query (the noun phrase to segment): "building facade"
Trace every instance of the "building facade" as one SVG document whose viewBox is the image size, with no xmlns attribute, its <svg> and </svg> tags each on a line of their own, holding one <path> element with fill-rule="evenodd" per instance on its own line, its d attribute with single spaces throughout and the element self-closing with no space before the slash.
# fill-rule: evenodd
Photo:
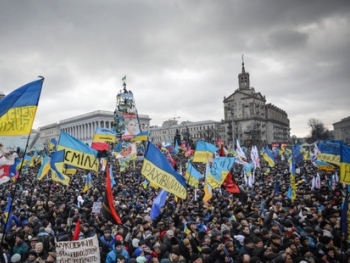
<svg viewBox="0 0 350 263">
<path fill-rule="evenodd" d="M 245 71 L 244 60 L 242 63 L 242 72 L 238 76 L 238 84 L 239 88 L 232 94 L 223 100 L 224 108 L 224 119 L 222 122 L 226 124 L 225 130 L 227 130 L 226 134 L 224 133 L 222 138 L 225 143 L 235 143 L 238 138 L 245 146 L 254 145 L 261 146 L 274 143 L 285 143 L 289 141 L 290 137 L 290 124 L 287 113 L 283 110 L 271 104 L 266 104 L 266 98 L 260 92 L 256 92 L 254 88 L 250 86 L 250 77 L 249 73 Z"/>
<path fill-rule="evenodd" d="M 340 121 L 333 124 L 334 130 L 334 139 L 337 140 L 343 140 L 344 143 L 348 145 L 350 145 L 350 116 L 340 120 Z"/>
<path fill-rule="evenodd" d="M 216 121 L 209 120 L 193 122 L 189 121 L 186 121 L 179 124 L 177 120 L 168 120 L 163 123 L 161 127 L 155 126 L 151 126 L 149 132 L 150 130 L 149 140 L 155 143 L 174 143 L 174 139 L 177 133 L 181 135 L 181 140 L 190 141 L 194 144 L 196 141 L 201 140 L 213 143 L 218 139 L 221 138 L 222 131 L 220 129 L 221 123 Z"/>
<path fill-rule="evenodd" d="M 80 115 L 70 118 L 62 120 L 57 123 L 52 124 L 44 126 L 39 128 L 40 132 L 41 139 L 44 145 L 48 145 L 51 139 L 54 138 L 58 139 L 61 130 L 86 143 L 91 144 L 93 136 L 97 127 L 112 129 L 111 128 L 113 127 L 114 115 L 113 111 L 105 111 L 100 110 Z M 139 114 L 138 117 L 141 131 L 148 131 L 150 124 L 150 119 L 148 115 Z"/>
</svg>

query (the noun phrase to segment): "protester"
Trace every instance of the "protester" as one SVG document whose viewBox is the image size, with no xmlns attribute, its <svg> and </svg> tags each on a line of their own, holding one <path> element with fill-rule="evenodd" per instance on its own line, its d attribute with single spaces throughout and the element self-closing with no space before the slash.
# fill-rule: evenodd
<svg viewBox="0 0 350 263">
<path fill-rule="evenodd" d="M 97 236 L 101 262 L 186 263 L 269 262 L 345 262 L 349 259 L 347 237 L 343 236 L 341 225 L 343 186 L 338 182 L 330 184 L 330 180 L 339 172 L 337 168 L 332 172 L 319 170 L 308 160 L 298 162 L 295 180 L 297 186 L 295 200 L 292 201 L 288 193 L 290 182 L 289 164 L 286 157 L 283 161 L 277 154 L 275 167 L 268 167 L 268 163 L 260 159 L 261 168 L 254 170 L 254 182 L 245 181 L 243 165 L 236 162 L 230 169 L 233 181 L 240 191 L 233 194 L 224 186 L 212 189 L 212 196 L 207 202 L 203 202 L 205 179 L 199 179 L 198 187 L 186 186 L 188 195 L 186 200 L 179 199 L 168 193 L 165 204 L 154 217 L 152 207 L 161 189 L 153 186 L 143 187 L 142 160 L 134 159 L 122 172 L 120 163 L 110 158 L 110 163 L 115 183 L 111 189 L 113 198 L 112 203 L 121 221 L 118 225 L 112 220 L 93 210 L 94 203 L 103 201 L 106 195 L 105 172 L 92 173 L 93 187 L 84 192 L 84 178 L 87 172 L 78 168 L 76 174 L 72 176 L 68 187 L 53 181 L 50 176 L 40 181 L 36 179 L 40 164 L 30 167 L 26 167 L 17 182 L 11 181 L 1 185 L 0 204 L 2 215 L 2 229 L 4 229 L 4 214 L 7 203 L 7 194 L 13 192 L 16 186 L 16 193 L 12 207 L 13 216 L 2 244 L 1 262 L 56 262 L 59 256 L 56 252 L 56 242 L 71 242 L 75 235 L 79 241 Z M 183 150 L 171 155 L 180 173 L 184 174 L 188 158 Z M 318 172 L 321 182 L 319 187 L 313 187 L 311 182 Z M 205 165 L 194 162 L 194 167 L 205 175 Z M 250 150 L 246 149 L 246 155 L 250 156 Z M 247 156 L 246 163 L 251 160 Z"/>
</svg>

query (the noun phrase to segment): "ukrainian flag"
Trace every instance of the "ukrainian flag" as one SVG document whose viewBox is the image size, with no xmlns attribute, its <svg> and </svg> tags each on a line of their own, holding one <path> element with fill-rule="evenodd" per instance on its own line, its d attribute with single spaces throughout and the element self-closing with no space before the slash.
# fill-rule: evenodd
<svg viewBox="0 0 350 263">
<path fill-rule="evenodd" d="M 4 211 L 4 219 L 3 219 L 6 225 L 5 234 L 8 232 L 11 226 L 12 220 L 12 214 L 11 207 L 12 199 L 9 193 L 7 200 L 7 204 L 6 207 Z"/>
<path fill-rule="evenodd" d="M 37 174 L 37 178 L 39 181 L 43 179 L 48 173 L 51 168 L 50 165 L 50 158 L 47 156 L 45 156 L 42 163 L 40 168 Z"/>
<path fill-rule="evenodd" d="M 350 183 L 350 147 L 340 144 L 340 183 L 347 184 L 349 185 Z"/>
<path fill-rule="evenodd" d="M 213 153 L 214 153 L 220 149 L 218 148 L 212 144 L 202 141 L 198 141 L 196 145 L 196 148 L 193 159 L 193 162 L 199 162 L 206 163 L 208 159 L 212 159 Z"/>
<path fill-rule="evenodd" d="M 97 172 L 98 170 L 99 163 L 96 157 L 98 152 L 79 140 L 66 133 L 61 130 L 60 137 L 58 143 L 57 150 L 65 150 L 65 154 L 64 163 L 72 165 L 72 166 L 88 170 L 92 170 Z"/>
<path fill-rule="evenodd" d="M 59 150 L 51 155 L 50 163 L 51 169 L 51 174 L 52 180 L 60 183 L 64 185 L 69 186 L 70 180 L 71 179 L 67 176 L 63 174 L 64 164 L 63 162 L 65 157 L 65 151 L 63 150 Z"/>
<path fill-rule="evenodd" d="M 23 166 L 25 167 L 30 166 L 32 161 L 32 157 L 29 155 L 25 155 L 24 157 Z"/>
<path fill-rule="evenodd" d="M 144 132 L 142 132 L 136 135 L 130 140 L 131 142 L 144 141 L 148 140 L 149 133 L 146 131 Z"/>
<path fill-rule="evenodd" d="M 143 188 L 146 189 L 149 183 L 148 180 L 144 180 L 142 184 Z"/>
<path fill-rule="evenodd" d="M 281 146 L 281 148 L 279 152 L 279 155 L 283 155 L 285 151 L 285 147 L 283 146 Z"/>
<path fill-rule="evenodd" d="M 275 159 L 271 151 L 267 145 L 265 148 L 265 152 L 263 153 L 263 157 L 265 161 L 267 161 L 269 166 L 272 167 L 274 167 L 275 163 Z"/>
<path fill-rule="evenodd" d="M 48 146 L 50 152 L 55 151 L 57 151 L 57 140 L 55 138 L 51 138 L 50 142 Z"/>
<path fill-rule="evenodd" d="M 43 78 L 36 81 L 27 84 L 15 90 L 3 98 L 0 102 L 0 136 L 14 136 L 30 134 L 31 132 L 36 113 L 44 79 Z"/>
<path fill-rule="evenodd" d="M 185 178 L 174 170 L 163 154 L 152 144 L 148 143 L 146 152 L 144 158 L 141 174 L 144 175 L 147 180 L 161 188 L 177 196 L 182 199 L 186 199 L 187 195 L 186 182 Z"/>
<path fill-rule="evenodd" d="M 204 203 L 208 201 L 212 198 L 212 187 L 206 182 L 205 181 L 204 190 L 204 194 L 203 201 Z M 209 162 L 207 160 L 206 169 L 206 180 L 208 176 L 209 176 L 210 172 Z"/>
<path fill-rule="evenodd" d="M 196 188 L 198 188 L 199 180 L 201 178 L 203 178 L 203 175 L 193 166 L 191 162 L 188 161 L 187 165 L 186 174 L 185 172 L 185 177 L 187 181 L 188 185 L 192 186 Z"/>
<path fill-rule="evenodd" d="M 74 166 L 66 164 L 64 166 L 64 174 L 69 175 L 75 175 L 77 172 L 77 170 Z"/>
<path fill-rule="evenodd" d="M 93 182 L 91 173 L 88 173 L 86 177 L 85 176 L 84 185 L 83 192 L 85 192 L 93 187 Z"/>
<path fill-rule="evenodd" d="M 102 128 L 98 127 L 95 132 L 94 136 L 93 137 L 93 141 L 96 142 L 107 142 L 114 143 L 116 140 L 116 134 L 113 130 L 105 128 Z"/>
</svg>

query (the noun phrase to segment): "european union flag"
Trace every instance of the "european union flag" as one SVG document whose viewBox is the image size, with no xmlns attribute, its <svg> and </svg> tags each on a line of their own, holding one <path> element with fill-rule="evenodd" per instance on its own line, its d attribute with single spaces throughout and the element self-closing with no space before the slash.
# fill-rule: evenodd
<svg viewBox="0 0 350 263">
<path fill-rule="evenodd" d="M 292 162 L 295 162 L 293 163 L 298 164 L 303 161 L 303 153 L 301 152 L 301 148 L 299 144 L 297 145 L 295 145 L 292 152 Z"/>
</svg>

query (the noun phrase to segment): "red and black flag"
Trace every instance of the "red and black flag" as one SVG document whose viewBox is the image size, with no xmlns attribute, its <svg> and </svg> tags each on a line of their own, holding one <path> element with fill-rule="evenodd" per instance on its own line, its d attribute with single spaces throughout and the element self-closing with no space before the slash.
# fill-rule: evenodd
<svg viewBox="0 0 350 263">
<path fill-rule="evenodd" d="M 105 169 L 106 173 L 106 186 L 105 197 L 102 204 L 101 212 L 104 218 L 112 222 L 112 223 L 121 225 L 123 223 L 122 222 L 114 207 L 114 200 L 112 192 L 111 183 L 111 179 L 108 164 L 107 164 Z"/>
<path fill-rule="evenodd" d="M 233 176 L 230 170 L 226 177 L 225 181 L 223 183 L 224 188 L 229 192 L 234 194 L 238 194 L 240 193 L 240 189 L 235 183 L 233 179 Z"/>
</svg>

